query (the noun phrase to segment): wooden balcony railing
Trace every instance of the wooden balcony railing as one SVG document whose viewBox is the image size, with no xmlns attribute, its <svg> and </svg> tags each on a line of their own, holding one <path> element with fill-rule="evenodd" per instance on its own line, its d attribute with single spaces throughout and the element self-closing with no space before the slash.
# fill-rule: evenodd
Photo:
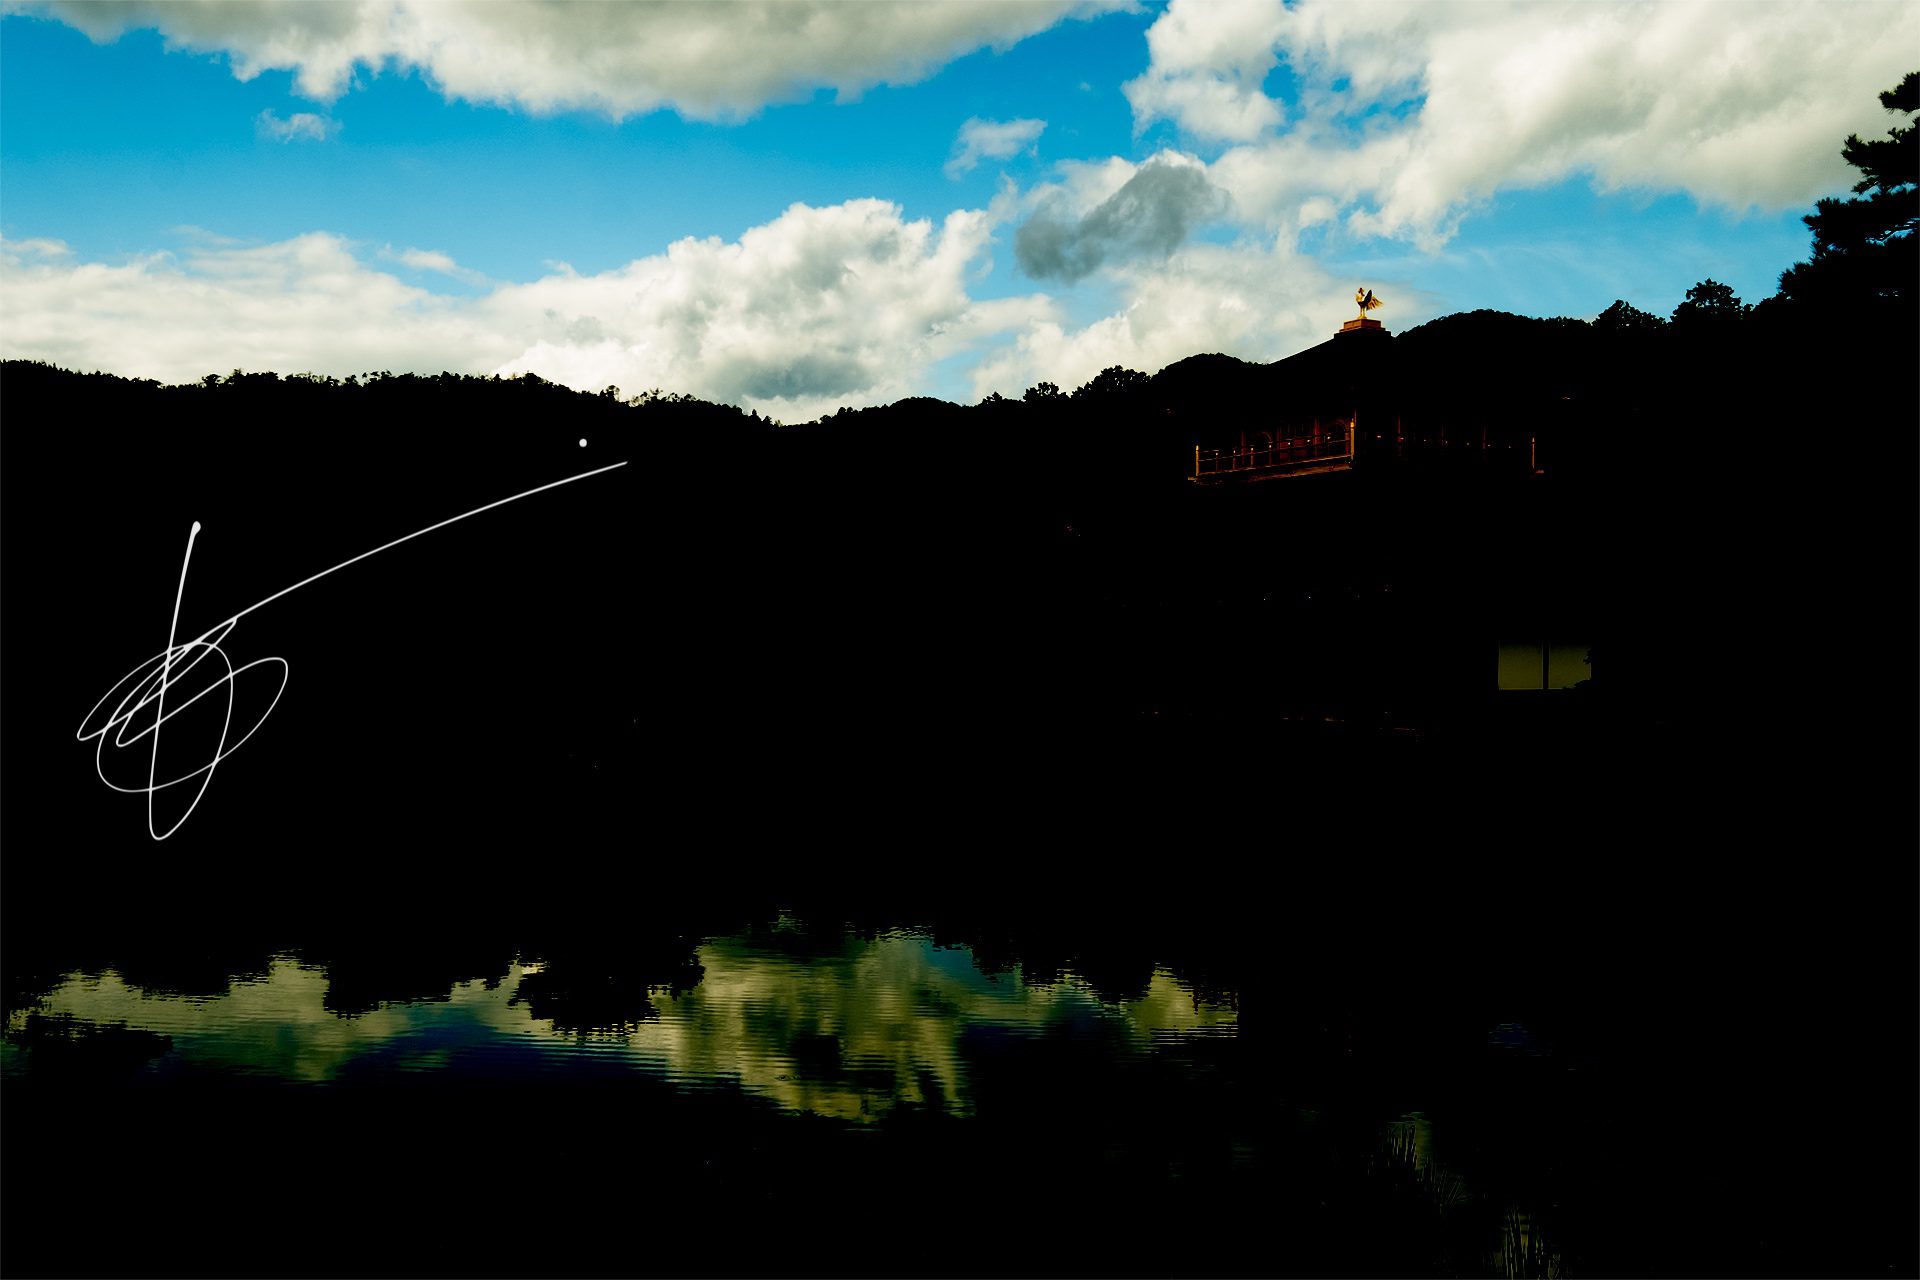
<svg viewBox="0 0 1920 1280">
<path fill-rule="evenodd" d="M 1267 445 L 1253 445 L 1215 449 L 1195 447 L 1192 479 L 1199 481 L 1241 473 L 1277 472 L 1304 466 L 1352 461 L 1353 443 L 1350 424 L 1339 424 L 1338 430 L 1324 439 L 1305 441 L 1282 441 Z"/>
</svg>

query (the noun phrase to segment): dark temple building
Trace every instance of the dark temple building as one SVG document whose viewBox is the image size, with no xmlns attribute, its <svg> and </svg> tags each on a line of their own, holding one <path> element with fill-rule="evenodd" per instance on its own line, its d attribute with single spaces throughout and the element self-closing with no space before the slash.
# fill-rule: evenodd
<svg viewBox="0 0 1920 1280">
<path fill-rule="evenodd" d="M 1242 519 L 1247 580 L 1299 583 L 1296 613 L 1256 647 L 1284 656 L 1285 681 L 1312 703 L 1420 721 L 1481 705 L 1489 695 L 1555 694 L 1595 684 L 1591 652 L 1607 615 L 1610 584 L 1594 545 L 1612 543 L 1598 498 L 1605 488 L 1586 463 L 1603 416 L 1587 396 L 1589 369 L 1554 352 L 1561 335 L 1554 325 L 1483 314 L 1442 321 L 1398 337 L 1370 317 L 1350 320 L 1327 341 L 1268 366 L 1195 367 L 1173 409 L 1185 429 L 1188 474 L 1202 508 L 1219 507 L 1223 524 Z"/>
<path fill-rule="evenodd" d="M 1392 468 L 1495 470 L 1523 476 L 1541 470 L 1543 441 L 1566 410 L 1540 397 L 1490 394 L 1485 383 L 1502 354 L 1494 351 L 1465 384 L 1458 368 L 1433 369 L 1403 354 L 1391 333 L 1378 321 L 1362 317 L 1345 323 L 1331 340 L 1265 367 L 1263 396 L 1236 413 L 1211 415 L 1193 425 L 1190 479 L 1200 485 L 1240 483 L 1334 472 Z"/>
</svg>

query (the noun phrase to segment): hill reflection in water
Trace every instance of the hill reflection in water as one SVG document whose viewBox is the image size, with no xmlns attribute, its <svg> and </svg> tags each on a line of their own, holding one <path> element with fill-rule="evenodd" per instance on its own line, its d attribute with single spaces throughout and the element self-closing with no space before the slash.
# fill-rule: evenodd
<svg viewBox="0 0 1920 1280">
<path fill-rule="evenodd" d="M 361 1012 L 338 1009 L 325 969 L 289 953 L 275 957 L 265 973 L 236 980 L 220 995 L 145 990 L 114 969 L 66 977 L 33 1008 L 14 1011 L 4 1052 L 9 1075 L 34 1069 L 29 1018 L 68 1027 L 148 1033 L 158 1050 L 144 1069 L 163 1076 L 208 1068 L 295 1083 L 365 1082 L 391 1072 L 495 1077 L 613 1062 L 693 1088 L 736 1085 L 789 1111 L 850 1120 L 874 1119 L 905 1102 L 963 1116 L 972 1111 L 964 1047 L 970 1034 L 1094 1038 L 1111 1054 L 1145 1054 L 1169 1039 L 1233 1032 L 1236 1012 L 1226 1001 L 1203 1000 L 1165 970 L 1156 970 L 1136 999 L 1104 1000 L 1078 975 L 1031 983 L 1017 970 L 985 973 L 965 946 L 940 946 L 920 932 L 891 932 L 867 939 L 844 933 L 830 949 L 799 946 L 808 936 L 784 918 L 767 930 L 705 941 L 664 981 L 519 956 L 501 973 L 454 982 L 444 995 L 382 1002 Z"/>
<path fill-rule="evenodd" d="M 255 865 L 98 869 L 75 858 L 9 882 L 3 1038 L 9 1215 L 38 1229 L 9 1236 L 5 1269 L 23 1274 L 1295 1274 L 1714 1273 L 1723 1256 L 1760 1257 L 1754 1274 L 1861 1272 L 1911 1249 L 1884 1230 L 1833 1240 L 1825 1213 L 1786 1213 L 1739 1178 L 1704 1183 L 1701 1169 L 1822 1170 L 1839 1105 L 1776 1093 L 1756 1064 L 1838 1061 L 1869 1086 L 1902 1069 L 1864 993 L 1788 983 L 1819 936 L 1782 946 L 1779 886 L 1631 839 L 1636 811 L 1599 808 L 1588 825 L 1549 827 L 1516 802 L 1490 809 L 1472 858 L 1445 857 L 1417 837 L 1444 805 L 1366 806 L 1296 770 L 1332 816 L 1228 844 L 1234 855 L 1113 867 L 1104 886 L 1033 856 L 1010 865 L 952 855 L 923 884 L 885 859 L 794 864 L 689 858 L 677 884 L 657 860 L 586 865 L 549 852 L 493 866 L 299 862 L 275 879 Z M 1880 1224 L 1899 1222 L 1912 1172 L 1860 1127 L 1849 1190 Z M 509 1217 L 481 1250 L 452 1227 L 494 1207 Z M 852 869 L 885 888 L 795 886 Z M 91 1228 L 106 1215 L 128 1227 L 104 1243 Z M 1817 998 L 1827 1022 L 1786 1015 Z M 1707 971 L 1741 975 L 1707 990 L 1694 984 Z M 299 1238 L 303 1261 L 273 1252 Z"/>
</svg>

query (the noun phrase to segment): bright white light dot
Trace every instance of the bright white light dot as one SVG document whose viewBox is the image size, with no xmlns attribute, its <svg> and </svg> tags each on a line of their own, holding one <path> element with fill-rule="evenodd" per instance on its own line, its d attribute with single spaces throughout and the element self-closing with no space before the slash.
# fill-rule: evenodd
<svg viewBox="0 0 1920 1280">
<path fill-rule="evenodd" d="M 582 438 L 578 441 L 579 447 L 585 448 L 588 442 L 587 442 L 586 438 Z"/>
</svg>

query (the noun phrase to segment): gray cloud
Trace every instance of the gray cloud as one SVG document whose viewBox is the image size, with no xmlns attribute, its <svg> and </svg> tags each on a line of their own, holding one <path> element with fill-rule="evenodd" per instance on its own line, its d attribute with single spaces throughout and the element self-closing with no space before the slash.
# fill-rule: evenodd
<svg viewBox="0 0 1920 1280">
<path fill-rule="evenodd" d="M 1063 213 L 1057 202 L 1043 206 L 1015 234 L 1015 256 L 1021 268 L 1031 277 L 1072 283 L 1088 275 L 1110 259 L 1150 256 L 1165 258 L 1183 243 L 1197 224 L 1223 210 L 1223 197 L 1197 165 L 1150 160 L 1111 196 L 1077 221 Z"/>
<path fill-rule="evenodd" d="M 859 391 L 876 381 L 876 373 L 852 353 L 814 352 L 763 361 L 730 363 L 715 370 L 714 383 L 729 393 L 727 399 L 758 402 L 845 396 Z"/>
</svg>

